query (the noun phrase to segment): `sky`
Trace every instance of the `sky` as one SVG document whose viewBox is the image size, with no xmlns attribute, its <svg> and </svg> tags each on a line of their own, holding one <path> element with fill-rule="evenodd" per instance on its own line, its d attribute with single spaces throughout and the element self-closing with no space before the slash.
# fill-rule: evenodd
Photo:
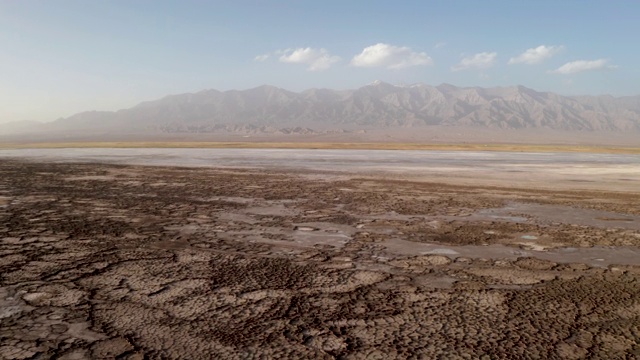
<svg viewBox="0 0 640 360">
<path fill-rule="evenodd" d="M 523 85 L 539 91 L 550 91 L 565 95 L 640 95 L 640 1 L 540 0 L 459 0 L 425 1 L 331 0 L 315 1 L 293 0 L 166 1 L 160 0 L 0 0 L 0 122 L 28 120 L 50 121 L 86 110 L 117 110 L 168 95 L 212 89 L 246 89 L 267 84 L 295 91 L 313 88 L 351 89 L 379 80 L 398 85 L 418 83 L 489 87 Z"/>
</svg>

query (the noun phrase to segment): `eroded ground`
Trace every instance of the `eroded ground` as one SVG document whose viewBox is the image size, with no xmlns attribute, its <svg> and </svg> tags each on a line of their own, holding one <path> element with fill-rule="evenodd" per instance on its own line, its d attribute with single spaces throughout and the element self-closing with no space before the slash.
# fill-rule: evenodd
<svg viewBox="0 0 640 360">
<path fill-rule="evenodd" d="M 2 160 L 0 168 L 0 359 L 71 359 L 94 358 L 147 359 L 276 358 L 470 358 L 639 358 L 640 352 L 640 194 L 593 191 L 556 191 L 448 185 L 339 175 L 238 170 L 173 168 L 87 164 L 50 164 Z"/>
</svg>

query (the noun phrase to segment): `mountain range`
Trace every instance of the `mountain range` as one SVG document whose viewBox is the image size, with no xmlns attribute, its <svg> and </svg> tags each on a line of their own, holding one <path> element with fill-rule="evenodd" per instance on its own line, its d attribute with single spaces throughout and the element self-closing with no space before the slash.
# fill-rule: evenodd
<svg viewBox="0 0 640 360">
<path fill-rule="evenodd" d="M 640 132 L 640 96 L 623 97 L 601 96 L 563 96 L 548 92 L 539 92 L 523 86 L 486 88 L 474 87 L 458 87 L 448 84 L 433 86 L 422 84 L 399 86 L 378 81 L 354 90 L 311 89 L 300 92 L 293 92 L 267 85 L 251 89 L 224 91 L 211 90 L 168 96 L 158 100 L 143 102 L 131 108 L 115 111 L 90 111 L 42 124 L 25 124 L 1 127 L 0 131 L 31 132 L 169 133 L 178 134 L 198 133 L 281 134 L 309 134 L 365 131 L 373 129 L 416 128 L 438 126 L 492 129 L 543 129 L 576 131 Z"/>
</svg>

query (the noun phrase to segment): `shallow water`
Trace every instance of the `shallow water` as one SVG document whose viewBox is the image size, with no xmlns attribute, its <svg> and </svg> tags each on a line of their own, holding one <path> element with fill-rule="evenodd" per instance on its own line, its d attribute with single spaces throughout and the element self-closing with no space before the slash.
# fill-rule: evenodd
<svg viewBox="0 0 640 360">
<path fill-rule="evenodd" d="M 640 216 L 599 210 L 578 208 L 563 205 L 539 204 L 531 203 L 513 202 L 503 208 L 485 209 L 478 211 L 475 215 L 487 216 L 502 219 L 506 219 L 516 222 L 526 221 L 526 218 L 510 216 L 510 214 L 522 214 L 536 218 L 536 221 L 546 223 L 555 222 L 596 227 L 605 229 L 610 228 L 616 228 L 632 230 L 640 230 Z M 524 219 L 521 221 L 516 219 Z"/>
<path fill-rule="evenodd" d="M 636 247 L 618 247 L 596 246 L 588 248 L 579 248 L 571 247 L 551 249 L 540 251 L 525 250 L 515 247 L 496 244 L 484 246 L 469 245 L 457 246 L 449 246 L 441 244 L 420 243 L 399 239 L 390 239 L 382 244 L 390 254 L 407 256 L 422 255 L 444 255 L 453 259 L 459 257 L 496 259 L 509 259 L 514 260 L 520 257 L 533 257 L 560 263 L 583 263 L 595 267 L 605 267 L 616 264 L 623 265 L 640 265 L 640 249 Z"/>
</svg>

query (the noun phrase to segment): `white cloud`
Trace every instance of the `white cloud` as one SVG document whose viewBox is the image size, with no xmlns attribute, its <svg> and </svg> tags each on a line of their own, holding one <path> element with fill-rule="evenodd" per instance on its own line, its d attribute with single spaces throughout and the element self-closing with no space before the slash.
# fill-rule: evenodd
<svg viewBox="0 0 640 360">
<path fill-rule="evenodd" d="M 364 48 L 361 53 L 352 58 L 351 65 L 359 67 L 385 67 L 391 69 L 399 69 L 414 66 L 421 66 L 432 65 L 433 61 L 426 53 L 422 52 L 418 53 L 413 51 L 408 47 L 399 47 L 383 43 L 380 43 Z"/>
<path fill-rule="evenodd" d="M 484 69 L 489 68 L 494 65 L 497 56 L 497 52 L 482 52 L 469 57 L 463 58 L 460 63 L 450 68 L 453 71 L 459 71 L 469 69 Z"/>
<path fill-rule="evenodd" d="M 263 62 L 270 58 L 271 55 L 269 54 L 262 54 L 264 55 L 259 55 L 254 58 L 254 61 Z"/>
<path fill-rule="evenodd" d="M 330 55 L 326 49 L 322 48 L 317 49 L 308 47 L 306 48 L 289 49 L 281 51 L 282 55 L 280 56 L 279 61 L 287 63 L 295 63 L 308 65 L 308 71 L 319 71 L 328 69 L 335 63 L 342 59 L 339 57 Z M 276 55 L 280 52 L 276 51 Z"/>
<path fill-rule="evenodd" d="M 521 64 L 519 63 L 528 64 L 537 64 L 545 60 L 550 58 L 559 52 L 565 47 L 561 46 L 550 46 L 540 45 L 539 47 L 533 48 L 528 49 L 517 57 L 510 58 L 507 64 Z"/>
<path fill-rule="evenodd" d="M 580 60 L 566 63 L 557 69 L 550 72 L 564 75 L 571 74 L 588 71 L 605 70 L 618 68 L 614 65 L 608 65 L 608 59 L 599 59 L 597 60 Z"/>
</svg>

